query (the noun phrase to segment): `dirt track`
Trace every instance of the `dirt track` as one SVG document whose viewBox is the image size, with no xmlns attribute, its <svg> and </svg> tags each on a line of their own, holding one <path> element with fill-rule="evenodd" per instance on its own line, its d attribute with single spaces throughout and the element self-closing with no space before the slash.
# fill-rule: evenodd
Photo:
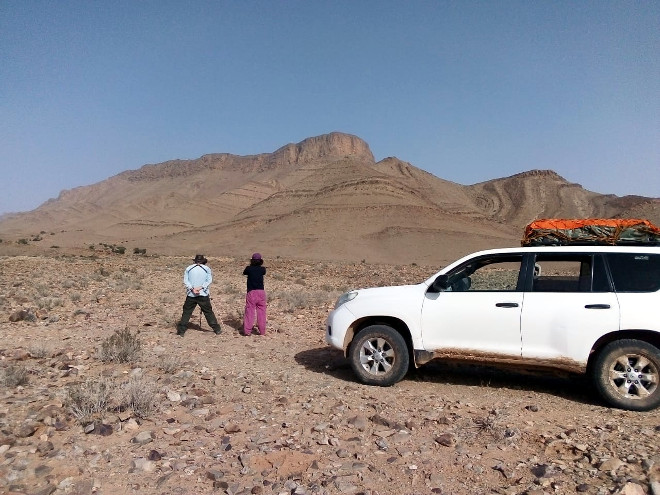
<svg viewBox="0 0 660 495">
<path fill-rule="evenodd" d="M 351 287 L 421 282 L 435 270 L 431 267 L 320 263 L 268 260 L 269 328 L 266 337 L 242 337 L 238 332 L 244 290 L 243 259 L 210 259 L 214 272 L 213 303 L 225 331 L 216 337 L 204 322 L 180 339 L 173 332 L 183 302 L 182 271 L 191 260 L 180 258 L 101 255 L 95 257 L 0 257 L 0 322 L 2 370 L 23 365 L 29 372 L 27 385 L 0 388 L 0 493 L 196 494 L 201 493 L 325 494 L 522 493 L 660 494 L 660 411 L 636 413 L 605 408 L 584 379 L 553 377 L 429 363 L 392 388 L 367 387 L 356 382 L 342 354 L 325 346 L 322 322 L 338 294 Z M 123 383 L 136 376 L 155 386 L 159 409 L 145 419 L 127 411 L 111 411 L 87 433 L 67 408 L 67 386 L 90 379 Z M 132 364 L 114 364 L 99 360 L 99 346 L 115 332 L 127 328 L 142 341 L 141 359 Z M 8 321 L 22 309 L 32 321 Z"/>
</svg>

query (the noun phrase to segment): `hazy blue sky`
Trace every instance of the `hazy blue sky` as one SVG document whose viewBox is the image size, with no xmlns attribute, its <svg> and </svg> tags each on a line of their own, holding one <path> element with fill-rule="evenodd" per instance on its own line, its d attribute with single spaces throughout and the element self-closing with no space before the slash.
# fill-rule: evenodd
<svg viewBox="0 0 660 495">
<path fill-rule="evenodd" d="M 321 1 L 60 1 L 0 0 L 0 212 L 31 210 L 63 190 L 90 184 L 144 164 L 221 152 L 243 155 L 273 151 L 286 144 L 335 130 L 355 134 L 368 142 L 377 160 L 394 155 L 439 177 L 467 185 L 537 168 L 550 169 L 594 192 L 660 197 L 660 2 L 654 1 Z"/>
</svg>

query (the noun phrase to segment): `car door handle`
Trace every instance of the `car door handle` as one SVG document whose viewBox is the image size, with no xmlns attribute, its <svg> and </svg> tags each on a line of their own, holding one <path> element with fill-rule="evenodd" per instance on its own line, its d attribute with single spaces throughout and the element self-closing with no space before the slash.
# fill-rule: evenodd
<svg viewBox="0 0 660 495">
<path fill-rule="evenodd" d="M 511 303 L 496 303 L 495 307 L 511 308 L 518 307 L 519 305 L 518 303 L 514 303 L 510 302 Z"/>
<path fill-rule="evenodd" d="M 611 306 L 608 304 L 589 304 L 584 306 L 587 309 L 610 309 Z"/>
</svg>

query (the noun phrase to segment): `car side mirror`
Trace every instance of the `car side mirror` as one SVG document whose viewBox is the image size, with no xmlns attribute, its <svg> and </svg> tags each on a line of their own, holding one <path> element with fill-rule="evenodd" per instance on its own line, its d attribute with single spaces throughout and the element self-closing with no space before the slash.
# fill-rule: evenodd
<svg viewBox="0 0 660 495">
<path fill-rule="evenodd" d="M 439 292 L 443 290 L 446 290 L 449 286 L 449 276 L 446 274 L 442 274 L 437 277 L 434 281 L 432 285 L 432 289 L 437 292 Z"/>
</svg>

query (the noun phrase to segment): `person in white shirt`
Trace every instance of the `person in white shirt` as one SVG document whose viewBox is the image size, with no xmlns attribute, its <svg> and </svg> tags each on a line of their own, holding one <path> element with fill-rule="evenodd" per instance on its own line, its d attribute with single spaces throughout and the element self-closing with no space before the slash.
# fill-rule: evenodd
<svg viewBox="0 0 660 495">
<path fill-rule="evenodd" d="M 209 294 L 209 286 L 212 282 L 212 272 L 210 268 L 205 265 L 208 261 L 202 254 L 197 254 L 194 259 L 192 264 L 185 269 L 183 279 L 187 292 L 186 299 L 183 306 L 183 312 L 180 320 L 177 326 L 177 335 L 183 337 L 185 333 L 190 318 L 197 304 L 203 313 L 207 322 L 217 336 L 221 331 L 221 327 L 213 311 Z"/>
</svg>

